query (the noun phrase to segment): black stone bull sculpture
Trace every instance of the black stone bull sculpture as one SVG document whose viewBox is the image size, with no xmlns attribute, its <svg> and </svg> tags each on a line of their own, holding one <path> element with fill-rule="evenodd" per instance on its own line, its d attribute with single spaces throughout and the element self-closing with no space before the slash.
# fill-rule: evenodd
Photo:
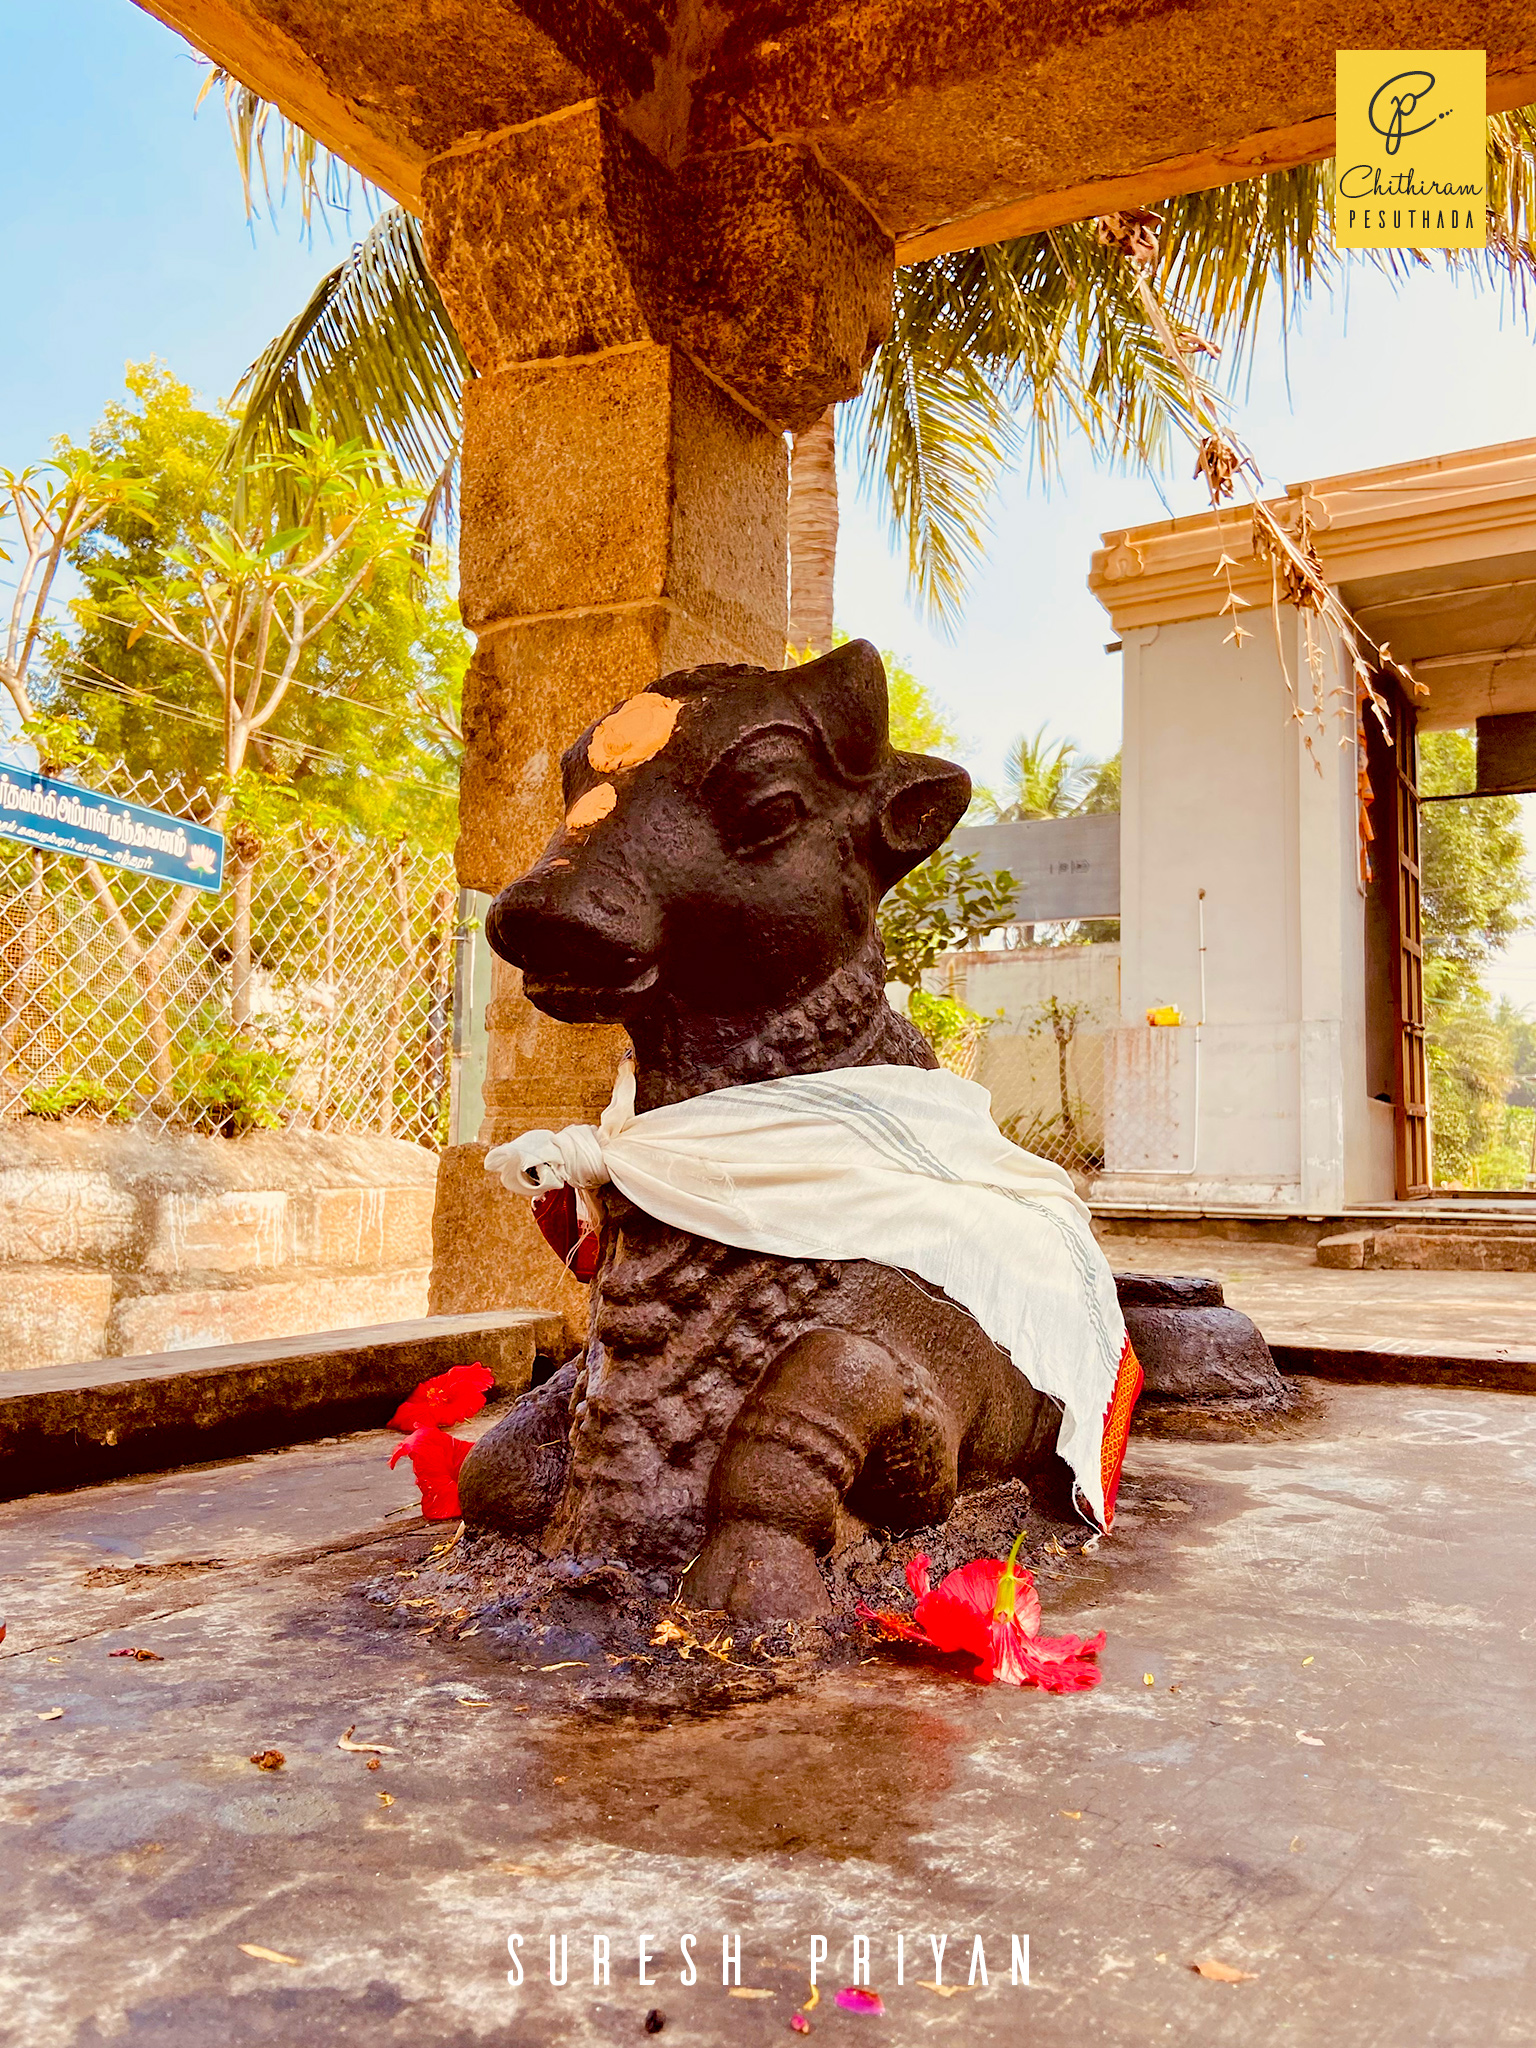
<svg viewBox="0 0 1536 2048">
<path fill-rule="evenodd" d="M 957 1306 L 878 1263 L 794 1260 L 730 1248 L 657 1222 L 608 1188 L 586 1354 L 519 1402 L 465 1460 L 459 1490 L 469 1524 L 534 1535 L 546 1550 L 682 1571 L 686 1599 L 745 1618 L 813 1616 L 829 1604 L 818 1565 L 845 1514 L 885 1530 L 927 1526 L 945 1517 L 957 1492 L 1020 1475 L 1047 1512 L 1067 1512 L 1072 1478 L 1054 1449 L 1061 1412 Z M 494 900 L 486 925 L 493 950 L 522 970 L 528 999 L 559 1020 L 622 1022 L 634 1045 L 639 1112 L 734 1084 L 863 1065 L 936 1066 L 927 1041 L 889 1006 L 875 909 L 884 892 L 944 842 L 968 805 L 971 781 L 959 766 L 890 748 L 885 674 L 874 647 L 858 641 L 785 673 L 719 665 L 666 677 L 588 730 L 563 757 L 566 819 L 535 866 Z"/>
</svg>

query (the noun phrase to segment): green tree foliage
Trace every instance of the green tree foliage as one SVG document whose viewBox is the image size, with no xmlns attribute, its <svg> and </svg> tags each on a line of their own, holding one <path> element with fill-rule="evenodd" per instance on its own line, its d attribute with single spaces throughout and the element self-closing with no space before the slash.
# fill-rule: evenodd
<svg viewBox="0 0 1536 2048">
<path fill-rule="evenodd" d="M 1088 814 L 1118 814 L 1121 809 L 1121 753 L 1117 750 L 1115 754 L 1096 764 L 1092 781 L 1080 806 L 1082 812 Z"/>
<path fill-rule="evenodd" d="M 889 650 L 881 651 L 887 677 L 890 712 L 890 740 L 897 750 L 954 758 L 963 751 L 963 744 L 944 707 L 938 704 L 914 672 Z"/>
<path fill-rule="evenodd" d="M 944 951 L 959 945 L 972 945 L 985 934 L 1010 922 L 1018 883 L 1009 871 L 980 872 L 973 856 L 956 854 L 943 846 L 900 881 L 884 900 L 879 911 L 879 926 L 891 979 L 911 989 L 920 988 L 922 975 Z"/>
<path fill-rule="evenodd" d="M 1439 1184 L 1486 1185 L 1483 1159 L 1501 1135 L 1505 1094 L 1511 1079 L 1509 1039 L 1490 1010 L 1484 985 L 1455 961 L 1426 958 L 1425 982 L 1434 1174 Z"/>
<path fill-rule="evenodd" d="M 1519 1107 L 1536 1109 L 1536 1019 L 1504 999 L 1498 1006 L 1496 1020 L 1507 1041 L 1513 1079 L 1505 1100 Z"/>
<path fill-rule="evenodd" d="M 1424 935 L 1427 955 L 1473 973 L 1530 921 L 1525 909 L 1528 880 L 1518 797 L 1482 797 L 1463 802 L 1436 802 L 1423 805 L 1421 831 Z M 1420 794 L 1432 797 L 1474 787 L 1476 778 L 1475 742 L 1470 731 L 1427 732 L 1420 739 Z"/>
<path fill-rule="evenodd" d="M 1525 904 L 1529 885 L 1517 797 L 1483 797 L 1461 802 L 1425 803 L 1420 817 L 1426 1003 L 1435 1177 L 1441 1184 L 1520 1185 L 1525 1169 L 1507 1127 L 1506 1097 L 1531 1048 L 1529 1022 L 1518 1038 L 1510 1023 L 1519 1013 L 1492 1010 L 1480 969 L 1531 921 Z M 1469 731 L 1425 733 L 1420 740 L 1419 775 L 1422 794 L 1439 796 L 1475 786 L 1475 743 Z"/>
<path fill-rule="evenodd" d="M 224 707 L 205 663 L 160 621 L 186 621 L 202 600 L 190 585 L 241 540 L 259 553 L 285 537 L 236 513 L 236 480 L 222 462 L 234 416 L 199 406 L 188 387 L 157 365 L 130 368 L 126 400 L 109 406 L 89 439 L 92 456 L 143 487 L 140 501 L 114 506 L 73 552 L 85 594 L 73 604 L 74 631 L 54 633 L 38 694 L 46 717 L 68 719 L 89 751 L 215 796 L 225 771 Z M 396 534 L 370 533 L 377 564 L 351 600 L 305 648 L 271 721 L 251 735 L 247 760 L 269 805 L 435 848 L 450 844 L 455 829 L 458 703 L 469 652 L 440 557 L 420 573 L 408 558 L 415 514 L 403 504 L 392 513 Z"/>
</svg>

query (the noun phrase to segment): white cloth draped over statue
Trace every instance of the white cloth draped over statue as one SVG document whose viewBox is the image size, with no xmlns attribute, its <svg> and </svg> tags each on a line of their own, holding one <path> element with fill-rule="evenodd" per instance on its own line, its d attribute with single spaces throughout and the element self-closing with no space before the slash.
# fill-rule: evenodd
<svg viewBox="0 0 1536 2048">
<path fill-rule="evenodd" d="M 625 1060 L 601 1123 L 528 1133 L 489 1152 L 485 1163 L 510 1189 L 534 1195 L 571 1185 L 581 1200 L 609 1181 L 642 1211 L 671 1226 L 739 1248 L 797 1259 L 872 1261 L 916 1274 L 966 1309 L 1036 1388 L 1063 1404 L 1058 1449 L 1097 1525 L 1107 1527 L 1106 1480 L 1112 1504 L 1129 1407 L 1120 1391 L 1127 1344 L 1113 1278 L 1066 1171 L 1010 1143 L 996 1128 L 987 1091 L 948 1072 L 881 1064 L 730 1086 L 637 1115 L 633 1063 Z M 1104 1436 L 1112 1405 L 1117 1415 L 1113 1471 L 1106 1471 Z"/>
</svg>

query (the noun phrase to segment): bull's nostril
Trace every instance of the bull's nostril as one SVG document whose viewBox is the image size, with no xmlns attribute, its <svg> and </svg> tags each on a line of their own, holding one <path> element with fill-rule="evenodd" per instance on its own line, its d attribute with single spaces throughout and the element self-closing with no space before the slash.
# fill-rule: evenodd
<svg viewBox="0 0 1536 2048">
<path fill-rule="evenodd" d="M 554 899 L 530 876 L 502 893 L 487 912 L 485 931 L 493 952 L 532 978 L 597 989 L 622 987 L 634 979 L 650 952 L 642 936 L 625 925 L 623 904 L 603 904 L 585 898 L 573 904 Z"/>
</svg>

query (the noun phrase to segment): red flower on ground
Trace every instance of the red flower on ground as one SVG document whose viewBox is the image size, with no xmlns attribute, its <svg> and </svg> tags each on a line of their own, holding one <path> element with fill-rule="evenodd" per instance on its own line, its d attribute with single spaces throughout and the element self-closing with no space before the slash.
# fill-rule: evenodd
<svg viewBox="0 0 1536 2048">
<path fill-rule="evenodd" d="M 879 1993 L 862 1987 L 846 1987 L 836 1994 L 834 2003 L 842 2009 L 879 2015 L 884 2015 L 885 2009 Z"/>
<path fill-rule="evenodd" d="M 470 1365 L 454 1366 L 443 1373 L 419 1384 L 392 1416 L 389 1426 L 404 1431 L 430 1427 L 447 1427 L 466 1420 L 480 1411 L 494 1382 L 494 1375 L 478 1361 Z"/>
<path fill-rule="evenodd" d="M 410 1459 L 421 1498 L 422 1515 L 429 1520 L 454 1519 L 461 1515 L 457 1481 L 459 1469 L 472 1446 L 470 1441 L 454 1437 L 436 1427 L 420 1427 L 413 1430 L 395 1450 L 389 1461 L 392 1470 L 403 1456 Z"/>
<path fill-rule="evenodd" d="M 1007 1561 L 983 1558 L 948 1574 L 936 1589 L 929 1586 L 929 1557 L 921 1554 L 906 1567 L 907 1583 L 917 1599 L 911 1620 L 859 1604 L 858 1614 L 889 1634 L 948 1653 L 965 1652 L 977 1659 L 973 1675 L 980 1684 L 998 1681 L 1018 1686 L 1033 1685 L 1054 1693 L 1089 1689 L 1101 1680 L 1096 1658 L 1105 1641 L 1103 1632 L 1085 1641 L 1077 1637 L 1047 1638 L 1040 1636 L 1041 1609 L 1032 1574 L 1015 1564 L 1022 1534 Z"/>
</svg>

